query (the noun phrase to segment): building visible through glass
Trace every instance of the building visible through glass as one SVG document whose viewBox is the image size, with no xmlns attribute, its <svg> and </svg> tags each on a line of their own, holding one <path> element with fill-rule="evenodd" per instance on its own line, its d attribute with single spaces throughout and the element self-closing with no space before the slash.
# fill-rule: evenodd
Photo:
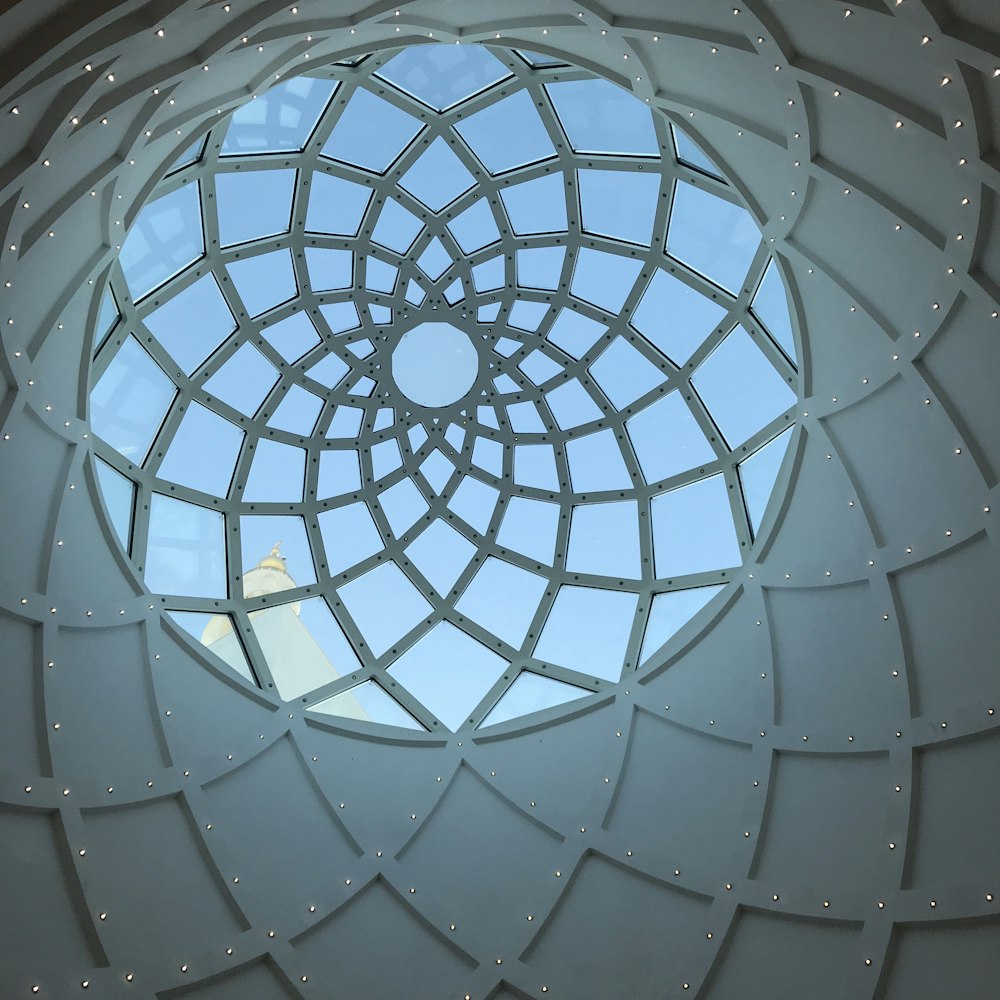
<svg viewBox="0 0 1000 1000">
<path fill-rule="evenodd" d="M 90 417 L 96 440 L 94 467 L 108 518 L 143 581 L 179 632 L 204 647 L 206 665 L 349 727 L 384 725 L 431 732 L 489 727 L 560 706 L 577 707 L 658 660 L 730 583 L 773 516 L 775 484 L 785 482 L 799 388 L 797 337 L 781 270 L 732 184 L 696 141 L 631 93 L 552 57 L 489 46 L 427 44 L 282 81 L 184 149 L 133 224 L 96 313 Z"/>
</svg>

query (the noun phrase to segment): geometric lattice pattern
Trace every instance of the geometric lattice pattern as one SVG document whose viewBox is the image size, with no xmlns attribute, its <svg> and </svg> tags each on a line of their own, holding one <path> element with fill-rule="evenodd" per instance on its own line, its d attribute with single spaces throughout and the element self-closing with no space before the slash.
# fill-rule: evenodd
<svg viewBox="0 0 1000 1000">
<path fill-rule="evenodd" d="M 990 997 L 1000 972 L 1000 146 L 996 11 L 976 0 L 776 4 L 421 0 L 397 6 L 27 1 L 0 15 L 0 979 L 5 997 L 316 1000 L 327 996 L 935 1000 Z M 277 701 L 180 633 L 150 596 L 111 528 L 131 490 L 94 461 L 90 361 L 105 288 L 141 207 L 185 149 L 252 95 L 307 67 L 426 42 L 496 44 L 547 53 L 623 85 L 677 124 L 728 172 L 781 264 L 805 335 L 796 341 L 800 400 L 793 476 L 732 587 L 641 674 L 580 703 L 581 712 L 440 736 L 342 722 Z M 147 517 L 148 474 L 113 450 L 97 454 L 137 482 L 136 514 Z M 102 316 L 141 331 L 135 305 L 120 298 Z"/>
<path fill-rule="evenodd" d="M 751 216 L 717 168 L 681 131 L 626 91 L 587 73 L 524 50 L 429 44 L 355 61 L 277 83 L 186 150 L 139 214 L 123 246 L 98 318 L 90 404 L 105 502 L 137 569 L 175 621 L 250 681 L 326 713 L 432 731 L 492 725 L 587 696 L 633 672 L 731 580 L 753 543 L 790 439 L 798 385 L 794 337 L 782 280 Z"/>
</svg>

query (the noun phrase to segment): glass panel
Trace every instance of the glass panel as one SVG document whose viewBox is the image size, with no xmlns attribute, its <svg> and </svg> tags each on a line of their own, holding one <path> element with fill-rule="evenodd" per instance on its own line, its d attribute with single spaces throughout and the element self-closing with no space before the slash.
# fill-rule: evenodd
<svg viewBox="0 0 1000 1000">
<path fill-rule="evenodd" d="M 562 373 L 563 367 L 537 349 L 527 356 L 518 366 L 521 371 L 536 385 L 540 386 Z"/>
<path fill-rule="evenodd" d="M 380 480 L 402 466 L 403 462 L 398 444 L 395 439 L 379 443 L 371 447 L 371 455 L 373 474 L 376 480 Z"/>
<path fill-rule="evenodd" d="M 547 428 L 539 415 L 534 403 L 528 401 L 507 405 L 507 411 L 512 430 L 517 434 L 545 433 Z"/>
<path fill-rule="evenodd" d="M 497 544 L 549 565 L 553 564 L 559 519 L 559 505 L 542 501 L 519 497 L 510 497 L 497 536 Z"/>
<path fill-rule="evenodd" d="M 637 594 L 609 591 L 586 587 L 562 586 L 558 593 L 534 651 L 535 658 L 614 682 L 620 680 L 638 600 Z"/>
<path fill-rule="evenodd" d="M 388 673 L 411 692 L 450 730 L 456 731 L 510 665 L 507 661 L 448 622 L 440 622 L 389 668 Z"/>
<path fill-rule="evenodd" d="M 516 648 L 521 646 L 547 586 L 545 578 L 491 556 L 487 558 L 455 606 L 459 613 L 467 616 L 501 640 Z"/>
<path fill-rule="evenodd" d="M 377 75 L 437 111 L 442 111 L 501 80 L 509 77 L 510 71 L 484 47 L 470 45 L 460 46 L 429 44 L 409 47 L 394 57 L 379 70 Z"/>
<path fill-rule="evenodd" d="M 493 380 L 493 382 L 497 392 L 502 395 L 507 395 L 519 392 L 521 387 L 508 374 L 504 373 Z"/>
<path fill-rule="evenodd" d="M 306 454 L 306 450 L 263 438 L 257 442 L 255 453 L 242 497 L 245 502 L 302 502 Z"/>
<path fill-rule="evenodd" d="M 584 356 L 603 334 L 607 333 L 607 327 L 594 320 L 568 309 L 562 309 L 549 331 L 547 339 L 573 358 L 578 360 Z"/>
<path fill-rule="evenodd" d="M 649 615 L 640 660 L 640 665 L 644 664 L 658 649 L 672 637 L 722 590 L 724 586 L 720 585 L 654 595 Z"/>
<path fill-rule="evenodd" d="M 631 325 L 679 367 L 685 365 L 711 332 L 721 323 L 727 312 L 727 308 L 696 291 L 664 270 L 658 270 L 651 281 L 632 315 Z"/>
<path fill-rule="evenodd" d="M 613 430 L 605 429 L 567 442 L 566 451 L 574 493 L 583 493 L 613 490 L 631 489 L 633 484 Z"/>
<path fill-rule="evenodd" d="M 480 307 L 477 312 L 477 319 L 479 323 L 492 323 L 497 319 L 501 306 L 500 301 L 492 304 Z"/>
<path fill-rule="evenodd" d="M 585 231 L 646 246 L 651 245 L 655 215 L 660 194 L 660 177 L 656 174 L 606 170 L 577 170 L 583 227 Z"/>
<path fill-rule="evenodd" d="M 474 465 L 490 474 L 499 478 L 503 475 L 503 443 L 483 437 L 477 437 L 473 448 L 472 461 Z"/>
<path fill-rule="evenodd" d="M 573 507 L 566 566 L 568 572 L 597 574 L 621 578 L 639 579 L 642 575 L 639 541 L 639 527 L 638 506 L 635 500 L 622 502 L 578 505 Z"/>
<path fill-rule="evenodd" d="M 644 155 L 658 156 L 659 149 L 650 108 L 623 89 L 605 80 L 591 79 L 548 83 L 545 88 L 573 148 L 578 152 Z"/>
<path fill-rule="evenodd" d="M 411 730 L 425 731 L 421 725 L 374 681 L 367 681 L 311 707 L 311 711 L 333 716 L 369 721 Z"/>
<path fill-rule="evenodd" d="M 394 536 L 400 539 L 427 511 L 430 507 L 411 479 L 404 479 L 378 495 L 379 502 Z"/>
<path fill-rule="evenodd" d="M 419 466 L 420 473 L 436 494 L 441 495 L 448 482 L 455 471 L 455 466 L 436 448 Z"/>
<path fill-rule="evenodd" d="M 227 595 L 225 540 L 225 521 L 222 513 L 179 500 L 153 493 L 150 501 L 148 542 L 145 563 L 145 583 L 153 593 L 224 599 Z"/>
<path fill-rule="evenodd" d="M 371 397 L 378 384 L 368 376 L 364 376 L 357 381 L 349 391 L 352 395 L 361 396 L 367 398 Z"/>
<path fill-rule="evenodd" d="M 387 562 L 341 587 L 338 592 L 351 617 L 367 641 L 373 655 L 380 658 L 393 644 L 417 626 L 433 609 L 394 562 Z"/>
<path fill-rule="evenodd" d="M 354 92 L 339 118 L 321 153 L 325 157 L 342 160 L 379 174 L 385 172 L 392 163 L 423 127 L 418 119 L 366 90 L 359 89 Z"/>
<path fill-rule="evenodd" d="M 261 96 L 244 104 L 234 112 L 222 146 L 222 156 L 272 152 L 290 152 L 302 150 L 337 87 L 337 82 L 306 77 L 296 77 L 278 84 Z"/>
<path fill-rule="evenodd" d="M 245 515 L 240 517 L 240 536 L 244 598 L 250 598 L 316 583 L 314 562 L 303 519 L 292 515 Z"/>
<path fill-rule="evenodd" d="M 516 445 L 514 451 L 514 481 L 518 485 L 556 492 L 560 487 L 553 448 L 547 444 Z"/>
<path fill-rule="evenodd" d="M 438 517 L 405 550 L 406 555 L 439 594 L 446 597 L 477 551 L 476 546 L 445 521 Z"/>
<path fill-rule="evenodd" d="M 265 170 L 220 172 L 215 175 L 216 201 L 220 244 L 224 247 L 289 232 L 292 204 L 297 174 L 295 169 Z"/>
<path fill-rule="evenodd" d="M 497 704 L 481 723 L 479 728 L 495 725 L 526 715 L 558 706 L 585 697 L 593 692 L 562 682 L 523 670 Z"/>
<path fill-rule="evenodd" d="M 566 253 L 566 247 L 543 247 L 517 250 L 516 255 L 518 285 L 523 288 L 550 290 L 558 290 Z"/>
<path fill-rule="evenodd" d="M 685 182 L 676 182 L 668 232 L 667 252 L 733 294 L 738 294 L 761 239 L 760 231 L 750 214 L 742 207 Z"/>
<path fill-rule="evenodd" d="M 679 162 L 696 168 L 724 182 L 725 178 L 711 159 L 703 153 L 696 143 L 692 140 L 681 130 L 672 124 L 671 128 L 676 150 L 676 156 Z"/>
<path fill-rule="evenodd" d="M 362 485 L 358 452 L 351 450 L 323 450 L 319 456 L 319 469 L 317 493 L 317 499 L 321 500 L 360 490 Z"/>
<path fill-rule="evenodd" d="M 305 256 L 310 283 L 313 291 L 318 292 L 350 288 L 353 283 L 353 273 L 354 257 L 350 250 L 313 247 L 306 247 Z"/>
<path fill-rule="evenodd" d="M 208 273 L 175 295 L 144 318 L 145 325 L 186 374 L 190 375 L 236 330 L 237 325 L 213 274 Z"/>
<path fill-rule="evenodd" d="M 417 424 L 407 430 L 407 436 L 410 446 L 410 450 L 415 453 L 428 439 L 428 434 L 422 425 Z"/>
<path fill-rule="evenodd" d="M 571 289 L 572 294 L 611 313 L 620 312 L 644 264 L 640 259 L 628 258 L 588 248 L 582 248 L 579 253 L 574 273 Z"/>
<path fill-rule="evenodd" d="M 734 448 L 786 411 L 797 400 L 794 391 L 774 368 L 742 327 L 736 327 L 700 366 L 690 380 L 726 439 Z"/>
<path fill-rule="evenodd" d="M 390 325 L 392 322 L 392 311 L 389 307 L 373 303 L 370 303 L 368 307 L 372 322 L 378 326 Z"/>
<path fill-rule="evenodd" d="M 726 569 L 741 565 L 741 549 L 736 533 L 725 480 L 720 474 L 654 497 L 651 502 L 654 557 L 656 576 L 662 578 Z"/>
<path fill-rule="evenodd" d="M 456 125 L 456 129 L 490 173 L 496 174 L 554 156 L 556 151 L 527 91 L 521 90 L 478 112 Z"/>
<path fill-rule="evenodd" d="M 591 374 L 610 401 L 617 409 L 622 410 L 664 382 L 667 376 L 620 335 L 607 348 L 589 369 Z"/>
<path fill-rule="evenodd" d="M 423 222 L 393 199 L 388 198 L 383 206 L 371 237 L 372 242 L 392 250 L 401 255 L 405 255 L 423 228 Z"/>
<path fill-rule="evenodd" d="M 437 281 L 452 264 L 451 258 L 438 238 L 434 237 L 416 262 L 419 268 L 433 281 Z"/>
<path fill-rule="evenodd" d="M 357 236 L 373 194 L 373 190 L 360 184 L 315 170 L 311 176 L 311 188 L 306 219 L 306 230 L 311 233 L 320 233 L 349 236 Z"/>
<path fill-rule="evenodd" d="M 268 422 L 266 426 L 302 436 L 311 436 L 324 404 L 323 400 L 297 385 L 291 385 Z"/>
<path fill-rule="evenodd" d="M 369 255 L 366 260 L 366 270 L 365 287 L 373 291 L 391 294 L 395 289 L 399 272 L 398 268 Z"/>
<path fill-rule="evenodd" d="M 167 173 L 168 176 L 200 160 L 204 150 L 208 136 L 206 135 L 197 139 L 186 148 L 171 165 Z"/>
<path fill-rule="evenodd" d="M 125 550 L 130 551 L 131 529 L 135 495 L 135 486 L 133 482 L 105 462 L 95 456 L 94 465 L 97 479 L 111 525 Z"/>
<path fill-rule="evenodd" d="M 346 349 L 357 358 L 363 359 L 368 357 L 375 352 L 375 347 L 369 339 L 363 339 L 355 342 L 346 344 Z"/>
<path fill-rule="evenodd" d="M 132 298 L 135 302 L 204 255 L 204 244 L 198 182 L 194 181 L 160 197 L 142 208 L 126 238 L 119 254 L 119 261 Z"/>
<path fill-rule="evenodd" d="M 490 406 L 481 406 L 477 408 L 477 418 L 479 422 L 485 426 L 491 427 L 495 429 L 499 429 L 499 423 L 496 416 L 496 412 L 494 408 Z"/>
<path fill-rule="evenodd" d="M 792 427 L 787 430 L 758 450 L 739 465 L 739 473 L 747 509 L 754 534 L 758 532 L 791 438 Z"/>
<path fill-rule="evenodd" d="M 533 68 L 545 68 L 569 65 L 555 57 L 538 53 L 530 50 L 517 49 L 516 52 L 525 62 Z"/>
<path fill-rule="evenodd" d="M 263 328 L 261 334 L 286 362 L 293 364 L 321 343 L 321 339 L 307 313 L 300 311 L 272 326 Z M 311 377 L 315 378 L 315 368 L 309 372 Z"/>
<path fill-rule="evenodd" d="M 120 318 L 119 311 L 112 288 L 108 287 L 105 291 L 100 304 L 95 330 L 94 343 L 98 346 L 102 344 Z"/>
<path fill-rule="evenodd" d="M 298 291 L 290 250 L 282 249 L 234 261 L 225 266 L 250 316 L 257 316 L 295 297 Z"/>
<path fill-rule="evenodd" d="M 425 299 L 426 294 L 421 287 L 415 280 L 411 279 L 408 283 L 405 299 L 408 303 L 419 307 Z"/>
<path fill-rule="evenodd" d="M 467 476 L 462 479 L 451 500 L 448 504 L 448 508 L 473 528 L 481 534 L 485 534 L 491 521 L 499 496 L 499 491 L 471 476 Z"/>
<path fill-rule="evenodd" d="M 326 436 L 332 439 L 342 438 L 355 439 L 359 433 L 364 413 L 361 409 L 340 404 L 336 409 Z"/>
<path fill-rule="evenodd" d="M 547 392 L 545 398 L 548 406 L 560 429 L 567 430 L 601 418 L 603 415 L 601 409 L 579 381 L 575 378 Z"/>
<path fill-rule="evenodd" d="M 253 416 L 278 380 L 279 376 L 277 369 L 252 345 L 245 342 L 215 374 L 203 384 L 206 392 L 247 416 Z"/>
<path fill-rule="evenodd" d="M 197 403 L 191 401 L 157 472 L 159 478 L 218 497 L 227 497 L 245 436 L 240 428 Z"/>
<path fill-rule="evenodd" d="M 457 452 L 461 452 L 464 446 L 467 431 L 455 424 L 450 424 L 445 436 L 447 441 Z"/>
<path fill-rule="evenodd" d="M 501 189 L 500 195 L 515 235 L 564 232 L 568 229 L 565 182 L 561 174 L 551 174 Z"/>
<path fill-rule="evenodd" d="M 353 330 L 360 326 L 360 316 L 354 301 L 346 301 L 320 305 L 320 313 L 333 335 Z"/>
<path fill-rule="evenodd" d="M 384 544 L 366 503 L 358 502 L 347 506 L 320 512 L 317 517 L 326 552 L 328 570 L 332 576 L 344 572 L 384 549 Z"/>
<path fill-rule="evenodd" d="M 398 181 L 399 186 L 410 193 L 434 213 L 439 212 L 475 185 L 475 179 L 442 136 L 438 136 Z"/>
<path fill-rule="evenodd" d="M 532 302 L 524 299 L 517 299 L 512 306 L 508 318 L 508 324 L 513 328 L 532 332 L 538 329 L 548 312 L 550 307 L 547 303 Z"/>
<path fill-rule="evenodd" d="M 283 700 L 293 700 L 360 667 L 358 659 L 326 602 L 321 596 L 303 601 L 269 608 L 254 615 L 251 620 L 254 632 L 270 671 L 278 694 Z"/>
<path fill-rule="evenodd" d="M 454 282 L 445 290 L 444 294 L 445 298 L 449 305 L 454 305 L 461 301 L 465 298 L 464 286 L 461 278 L 456 278 Z"/>
<path fill-rule="evenodd" d="M 772 257 L 768 264 L 761 282 L 753 299 L 751 307 L 756 318 L 763 324 L 767 331 L 792 361 L 797 359 L 788 300 L 776 262 Z"/>
<path fill-rule="evenodd" d="M 464 254 L 469 255 L 499 240 L 500 234 L 492 211 L 486 198 L 481 198 L 455 219 L 448 222 L 447 228 Z"/>
<path fill-rule="evenodd" d="M 717 456 L 678 390 L 672 392 L 654 402 L 628 421 L 626 427 L 646 482 L 652 484 L 714 461 Z"/>
<path fill-rule="evenodd" d="M 231 616 L 220 614 L 213 615 L 191 612 L 168 611 L 167 615 L 187 633 L 218 656 L 232 669 L 256 686 L 257 682 L 254 676 L 242 646 L 236 637 Z"/>
<path fill-rule="evenodd" d="M 473 281 L 477 292 L 483 292 L 502 288 L 505 283 L 505 277 L 504 256 L 497 256 L 472 268 Z"/>
<path fill-rule="evenodd" d="M 90 394 L 90 421 L 93 431 L 112 447 L 137 465 L 142 463 L 176 393 L 176 387 L 133 337 L 128 336 Z"/>
</svg>

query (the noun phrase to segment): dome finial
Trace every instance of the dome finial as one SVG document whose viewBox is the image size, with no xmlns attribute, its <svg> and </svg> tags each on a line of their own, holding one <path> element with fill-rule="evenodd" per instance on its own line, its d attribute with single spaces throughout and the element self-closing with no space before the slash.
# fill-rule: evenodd
<svg viewBox="0 0 1000 1000">
<path fill-rule="evenodd" d="M 258 564 L 258 568 L 272 568 L 287 573 L 286 561 L 279 551 L 282 543 L 279 539 L 273 546 L 268 556 L 264 557 Z"/>
</svg>

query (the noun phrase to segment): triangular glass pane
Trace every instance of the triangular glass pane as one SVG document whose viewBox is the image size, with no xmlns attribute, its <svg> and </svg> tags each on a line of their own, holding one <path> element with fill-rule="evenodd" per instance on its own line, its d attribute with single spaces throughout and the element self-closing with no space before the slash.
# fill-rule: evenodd
<svg viewBox="0 0 1000 1000">
<path fill-rule="evenodd" d="M 739 473 L 747 509 L 753 531 L 756 536 L 758 531 L 789 445 L 793 428 L 788 429 L 759 449 L 739 465 Z"/>
<path fill-rule="evenodd" d="M 393 663 L 387 672 L 424 704 L 449 730 L 456 731 L 509 666 L 509 662 L 449 622 L 440 622 Z"/>
<path fill-rule="evenodd" d="M 240 675 L 257 687 L 257 682 L 250 667 L 246 654 L 236 634 L 231 617 L 224 614 L 210 614 L 195 612 L 172 611 L 168 610 L 166 614 L 187 633 L 210 650 Z"/>
<path fill-rule="evenodd" d="M 527 671 L 522 671 L 482 722 L 478 728 L 485 728 L 581 699 L 593 693 L 577 686 Z"/>
<path fill-rule="evenodd" d="M 408 48 L 393 58 L 375 74 L 436 111 L 443 111 L 509 76 L 511 72 L 492 53 L 479 45 L 460 45 L 428 44 Z"/>
<path fill-rule="evenodd" d="M 645 663 L 656 651 L 685 625 L 722 590 L 724 586 L 718 585 L 665 593 L 654 596 L 649 614 L 640 657 L 640 665 Z"/>
<path fill-rule="evenodd" d="M 331 716 L 373 722 L 410 730 L 425 731 L 423 726 L 376 683 L 370 680 L 312 706 L 308 710 Z"/>
</svg>

